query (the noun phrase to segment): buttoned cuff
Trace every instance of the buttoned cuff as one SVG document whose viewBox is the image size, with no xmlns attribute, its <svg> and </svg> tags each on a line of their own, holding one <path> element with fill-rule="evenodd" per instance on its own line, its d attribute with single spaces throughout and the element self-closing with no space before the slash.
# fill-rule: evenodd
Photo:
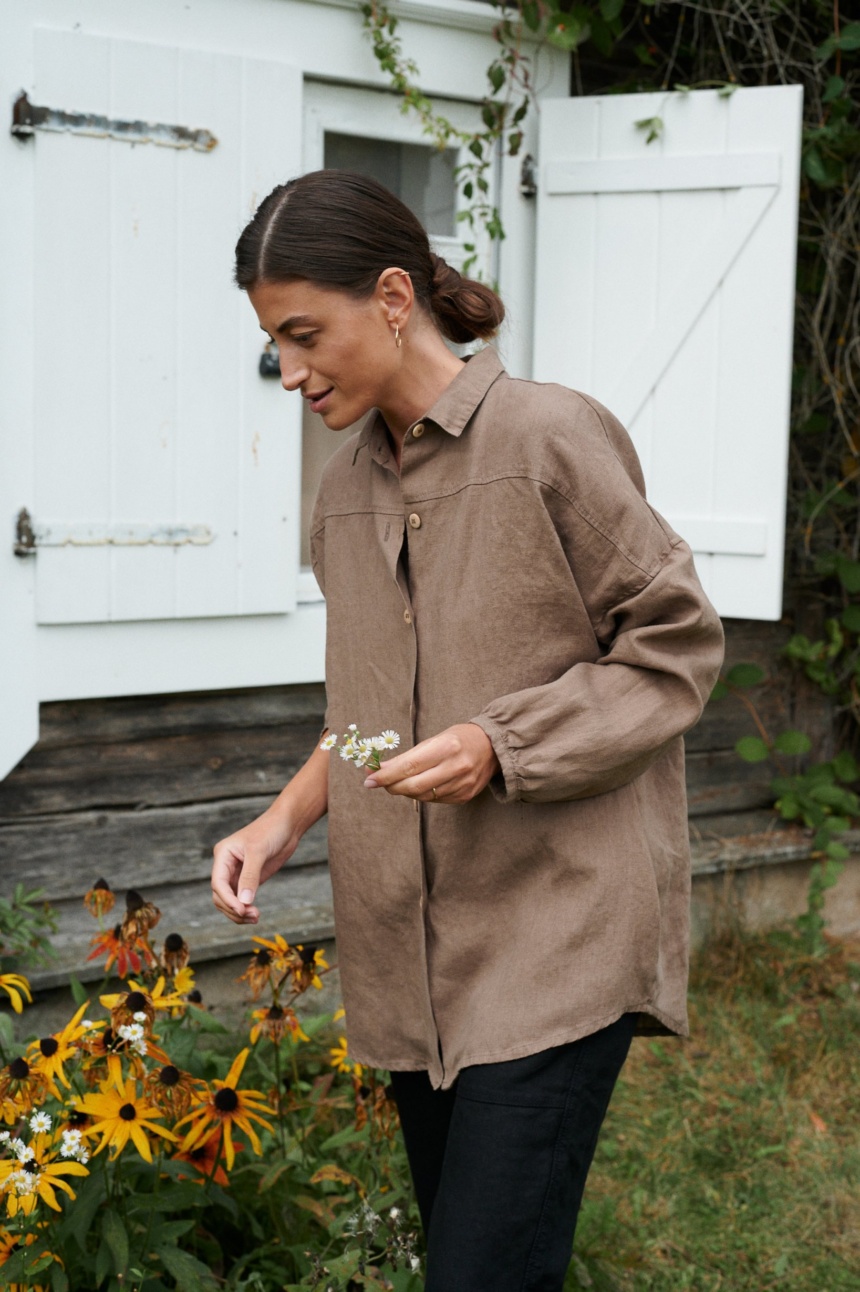
<svg viewBox="0 0 860 1292">
<path fill-rule="evenodd" d="M 478 726 L 489 738 L 499 761 L 501 770 L 492 777 L 487 785 L 498 802 L 509 803 L 517 801 L 521 798 L 522 784 L 514 757 L 514 753 L 509 744 L 505 730 L 492 719 L 483 714 L 468 720 L 473 724 Z"/>
</svg>

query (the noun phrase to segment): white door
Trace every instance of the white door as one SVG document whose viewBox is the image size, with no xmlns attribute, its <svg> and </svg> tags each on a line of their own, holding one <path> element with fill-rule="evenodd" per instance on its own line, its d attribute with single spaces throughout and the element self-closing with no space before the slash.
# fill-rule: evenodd
<svg viewBox="0 0 860 1292">
<path fill-rule="evenodd" d="M 300 169 L 298 143 L 285 132 L 274 146 L 267 124 L 277 113 L 295 119 L 301 111 L 301 75 L 284 65 L 122 39 L 37 29 L 34 91 L 40 104 L 56 110 L 55 130 L 37 130 L 30 142 L 35 170 L 35 333 L 50 362 L 38 366 L 35 399 L 35 490 L 28 502 L 37 546 L 34 561 L 37 623 L 50 624 L 281 613 L 295 606 L 298 529 L 299 416 L 257 373 L 260 338 L 246 301 L 230 282 L 232 250 L 242 220 L 275 181 Z M 65 130 L 61 113 L 94 114 L 108 122 Z M 206 131 L 194 148 L 170 126 Z"/>
<path fill-rule="evenodd" d="M 650 501 L 691 545 L 704 587 L 721 616 L 779 620 L 781 614 L 802 88 L 741 88 L 727 98 L 714 91 L 546 100 L 541 107 L 534 376 L 582 389 L 608 406 L 629 429 L 642 462 Z M 657 118 L 657 132 L 640 123 Z"/>
</svg>

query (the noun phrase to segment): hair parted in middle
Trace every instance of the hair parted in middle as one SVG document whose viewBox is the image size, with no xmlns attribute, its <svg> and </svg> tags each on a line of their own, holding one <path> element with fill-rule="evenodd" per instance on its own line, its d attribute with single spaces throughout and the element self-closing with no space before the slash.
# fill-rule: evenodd
<svg viewBox="0 0 860 1292">
<path fill-rule="evenodd" d="M 376 180 L 352 171 L 327 169 L 310 172 L 276 187 L 261 203 L 236 245 L 235 282 L 245 291 L 259 283 L 304 280 L 363 298 L 372 294 L 382 270 L 397 265 L 409 274 L 418 304 L 433 317 L 444 336 L 457 343 L 493 337 L 504 317 L 504 306 L 497 294 L 484 284 L 464 276 L 431 250 L 426 232 L 412 210 Z"/>
</svg>

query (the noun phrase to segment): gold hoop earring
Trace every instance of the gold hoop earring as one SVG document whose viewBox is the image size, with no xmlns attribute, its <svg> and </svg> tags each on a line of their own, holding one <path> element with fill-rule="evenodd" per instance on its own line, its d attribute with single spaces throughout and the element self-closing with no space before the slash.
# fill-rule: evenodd
<svg viewBox="0 0 860 1292">
<path fill-rule="evenodd" d="M 395 326 L 395 344 L 399 349 L 402 345 L 402 340 L 400 336 L 400 331 L 399 326 L 397 323 Z"/>
</svg>

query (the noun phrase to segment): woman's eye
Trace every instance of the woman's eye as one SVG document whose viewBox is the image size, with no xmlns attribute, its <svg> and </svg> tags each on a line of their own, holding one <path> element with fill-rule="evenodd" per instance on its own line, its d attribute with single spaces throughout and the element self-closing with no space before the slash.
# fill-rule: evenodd
<svg viewBox="0 0 860 1292">
<path fill-rule="evenodd" d="M 300 344 L 306 344 L 313 340 L 314 334 L 312 333 L 305 334 L 294 334 L 292 339 Z"/>
</svg>

